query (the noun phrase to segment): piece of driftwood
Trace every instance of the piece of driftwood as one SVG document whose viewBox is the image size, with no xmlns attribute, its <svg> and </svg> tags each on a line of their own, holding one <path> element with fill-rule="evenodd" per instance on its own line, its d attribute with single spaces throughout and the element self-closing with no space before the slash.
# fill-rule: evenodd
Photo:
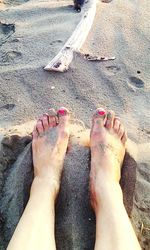
<svg viewBox="0 0 150 250">
<path fill-rule="evenodd" d="M 102 57 L 92 56 L 88 54 L 84 54 L 84 58 L 90 61 L 97 61 L 101 62 L 102 61 L 115 60 L 115 56 L 111 57 Z"/>
<path fill-rule="evenodd" d="M 73 52 L 75 51 L 79 51 L 82 46 L 83 45 L 92 26 L 94 19 L 96 11 L 96 6 L 97 0 L 90 0 L 84 5 L 83 9 L 84 13 L 82 18 L 75 30 L 71 36 L 63 47 L 60 51 L 44 69 L 48 71 L 52 71 L 63 72 L 67 71 L 71 62 L 73 59 Z"/>
</svg>

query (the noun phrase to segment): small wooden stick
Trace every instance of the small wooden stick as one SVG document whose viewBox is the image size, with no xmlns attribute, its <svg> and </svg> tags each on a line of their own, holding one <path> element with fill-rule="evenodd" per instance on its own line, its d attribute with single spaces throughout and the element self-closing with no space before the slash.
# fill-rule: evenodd
<svg viewBox="0 0 150 250">
<path fill-rule="evenodd" d="M 79 51 L 82 46 L 83 45 L 92 26 L 94 19 L 96 11 L 96 6 L 97 0 L 89 0 L 85 5 L 83 9 L 84 10 L 85 9 L 84 15 L 71 36 L 63 47 L 60 51 L 44 69 L 48 71 L 64 72 L 68 70 L 69 66 L 73 59 L 73 52 L 75 51 Z"/>
</svg>

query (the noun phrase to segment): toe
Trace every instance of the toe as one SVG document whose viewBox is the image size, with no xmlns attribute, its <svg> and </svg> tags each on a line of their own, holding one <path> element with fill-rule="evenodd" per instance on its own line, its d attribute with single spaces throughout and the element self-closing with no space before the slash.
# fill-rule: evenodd
<svg viewBox="0 0 150 250">
<path fill-rule="evenodd" d="M 32 136 L 33 140 L 37 139 L 38 137 L 38 133 L 35 125 L 33 132 L 32 131 Z"/>
<path fill-rule="evenodd" d="M 118 131 L 118 137 L 121 139 L 122 138 L 125 131 L 124 127 L 121 123 Z"/>
<path fill-rule="evenodd" d="M 113 128 L 114 121 L 115 115 L 114 111 L 109 111 L 108 110 L 107 115 L 105 126 L 108 130 L 109 129 Z"/>
<path fill-rule="evenodd" d="M 43 127 L 44 131 L 48 130 L 49 126 L 49 119 L 48 121 L 49 117 L 48 114 L 43 114 L 43 115 L 40 119 L 42 122 Z"/>
<path fill-rule="evenodd" d="M 113 127 L 115 132 L 118 133 L 120 125 L 120 119 L 116 117 L 114 120 L 114 122 Z"/>
<path fill-rule="evenodd" d="M 122 143 L 125 144 L 127 140 L 127 134 L 125 130 L 121 139 Z"/>
<path fill-rule="evenodd" d="M 70 116 L 69 111 L 67 108 L 63 107 L 62 107 L 57 111 L 58 119 L 58 125 L 59 127 L 63 127 L 67 125 L 69 121 Z"/>
<path fill-rule="evenodd" d="M 44 132 L 44 130 L 43 125 L 41 120 L 38 120 L 37 122 L 36 129 L 39 135 L 40 134 Z"/>
<path fill-rule="evenodd" d="M 62 107 L 57 111 L 58 119 L 58 124 L 59 138 L 61 142 L 61 146 L 62 145 L 65 143 L 67 143 L 69 136 L 69 121 L 70 117 L 69 110 L 63 107 Z M 63 138 L 63 142 L 62 144 L 62 140 Z"/>
<path fill-rule="evenodd" d="M 49 109 L 49 113 L 48 111 L 49 115 L 49 127 L 56 127 L 58 121 L 57 120 L 57 114 L 55 110 L 53 109 Z"/>
<path fill-rule="evenodd" d="M 63 156 L 65 154 L 67 149 L 69 137 L 69 121 L 70 117 L 69 110 L 63 107 L 62 107 L 57 111 L 58 119 L 58 141 L 57 141 L 58 143 L 60 152 L 63 152 Z"/>
<path fill-rule="evenodd" d="M 104 126 L 104 122 L 106 115 L 106 111 L 102 108 L 97 108 L 94 114 L 93 115 L 92 121 L 93 125 L 92 123 L 94 129 L 99 129 L 99 128 Z"/>
</svg>

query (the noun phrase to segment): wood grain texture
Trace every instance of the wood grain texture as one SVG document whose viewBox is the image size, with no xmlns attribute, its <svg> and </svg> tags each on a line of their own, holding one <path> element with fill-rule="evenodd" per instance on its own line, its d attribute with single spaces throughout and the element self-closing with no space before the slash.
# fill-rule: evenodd
<svg viewBox="0 0 150 250">
<path fill-rule="evenodd" d="M 83 9 L 84 13 L 81 20 L 77 26 L 73 33 L 66 43 L 60 51 L 51 61 L 44 69 L 48 71 L 64 72 L 68 70 L 70 64 L 73 59 L 73 52 L 75 51 L 79 51 L 82 46 L 83 45 L 92 26 L 94 19 L 96 11 L 96 6 L 97 0 L 89 0 L 88 3 L 86 3 Z"/>
</svg>

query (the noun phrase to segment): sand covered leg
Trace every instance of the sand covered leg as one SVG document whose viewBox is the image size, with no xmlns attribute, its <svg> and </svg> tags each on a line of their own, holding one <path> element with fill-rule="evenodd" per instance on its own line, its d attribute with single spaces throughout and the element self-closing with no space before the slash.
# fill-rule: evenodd
<svg viewBox="0 0 150 250">
<path fill-rule="evenodd" d="M 34 178 L 31 189 L 30 196 L 29 200 L 22 216 L 19 222 L 12 238 L 7 249 L 10 250 L 16 250 L 20 249 L 25 250 L 52 250 L 56 249 L 54 232 L 55 210 L 54 211 L 55 200 L 59 191 L 60 183 L 60 179 L 63 167 L 63 163 L 67 148 L 69 136 L 69 113 L 67 109 L 61 108 L 57 113 L 53 110 L 50 110 L 50 115 L 43 115 L 38 121 L 33 133 L 32 149 L 33 153 L 34 174 Z"/>
<path fill-rule="evenodd" d="M 121 169 L 125 153 L 125 146 L 127 138 L 126 133 L 124 127 L 118 118 L 116 118 L 113 111 L 109 111 L 107 112 L 103 109 L 97 109 L 93 117 L 90 142 L 91 144 L 91 166 L 90 181 L 91 199 L 91 203 L 95 212 L 96 216 L 96 237 L 95 250 L 127 250 L 137 250 L 141 249 L 131 224 L 124 206 L 123 201 L 122 192 L 119 184 Z"/>
</svg>

